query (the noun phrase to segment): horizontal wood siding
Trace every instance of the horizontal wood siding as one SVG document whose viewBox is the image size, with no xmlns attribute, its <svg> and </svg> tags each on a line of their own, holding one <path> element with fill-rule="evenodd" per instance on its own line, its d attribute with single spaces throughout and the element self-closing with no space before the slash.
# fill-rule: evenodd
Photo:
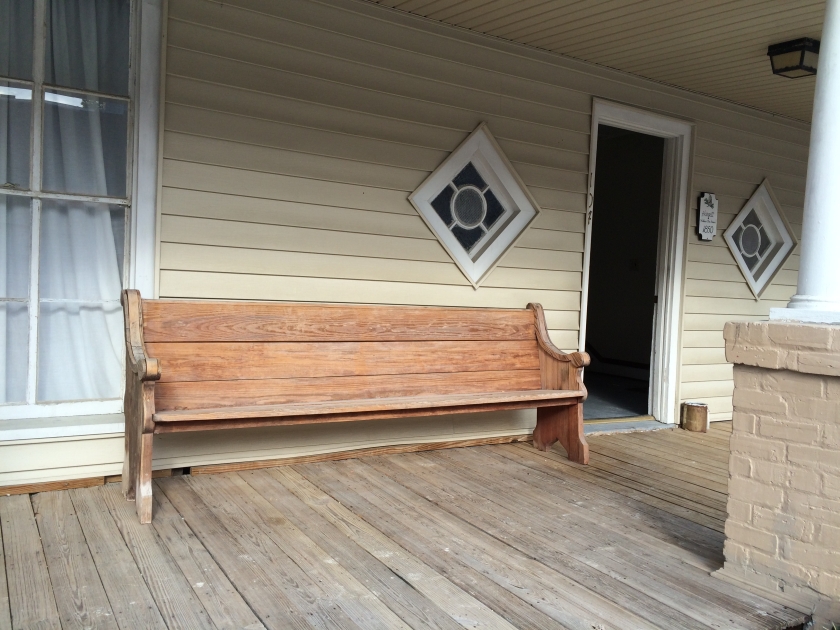
<svg viewBox="0 0 840 630">
<path fill-rule="evenodd" d="M 383 57 L 381 44 L 369 39 L 370 18 L 344 25 L 339 11 L 296 1 L 281 5 L 250 2 L 218 4 L 204 0 L 172 0 L 169 9 L 160 268 L 160 296 L 523 308 L 531 300 L 544 305 L 552 339 L 564 349 L 576 349 L 580 302 L 590 98 L 576 92 L 559 101 L 544 93 L 546 87 L 493 71 L 395 49 Z M 486 121 L 544 211 L 478 292 L 473 289 L 406 198 L 481 121 Z M 525 89 L 518 97 L 499 94 L 505 80 Z"/>
<path fill-rule="evenodd" d="M 168 0 L 160 233 L 159 292 L 162 297 L 518 308 L 532 301 L 543 303 L 552 340 L 562 349 L 577 349 L 591 105 L 593 96 L 653 110 L 695 123 L 691 213 L 688 237 L 680 374 L 681 398 L 709 402 L 714 420 L 731 418 L 732 367 L 725 361 L 721 330 L 728 319 L 763 319 L 771 306 L 783 306 L 795 289 L 798 249 L 759 302 L 752 298 L 721 234 L 765 176 L 770 180 L 796 233 L 800 232 L 808 145 L 808 126 L 632 76 L 487 37 L 356 0 Z M 411 191 L 481 122 L 486 122 L 543 211 L 477 291 L 472 288 L 406 199 Z M 378 445 L 464 439 L 529 432 L 536 418 L 532 411 L 329 427 L 295 427 L 214 434 L 157 436 L 155 468 L 286 457 Z M 123 453 L 121 436 L 0 443 L 0 485 L 119 474 Z M 694 231 L 697 192 L 714 191 L 720 200 L 719 237 L 701 244 Z"/>
<path fill-rule="evenodd" d="M 161 297 L 210 298 L 520 308 L 531 300 L 544 304 L 552 339 L 565 350 L 577 347 L 591 103 L 592 96 L 617 100 L 689 120 L 696 125 L 691 219 L 688 237 L 682 342 L 681 399 L 709 402 L 714 420 L 731 418 L 732 372 L 723 355 L 722 326 L 728 318 L 765 318 L 771 306 L 783 306 L 795 289 L 798 255 L 794 254 L 760 301 L 753 298 L 722 238 L 722 233 L 763 179 L 768 177 L 797 236 L 801 230 L 808 137 L 807 126 L 507 44 L 351 0 L 269 2 L 265 0 L 169 0 L 159 288 Z M 473 289 L 408 202 L 407 195 L 481 122 L 486 122 L 544 211 L 478 291 Z M 699 191 L 713 191 L 720 200 L 719 236 L 709 244 L 696 238 L 696 201 Z"/>
</svg>

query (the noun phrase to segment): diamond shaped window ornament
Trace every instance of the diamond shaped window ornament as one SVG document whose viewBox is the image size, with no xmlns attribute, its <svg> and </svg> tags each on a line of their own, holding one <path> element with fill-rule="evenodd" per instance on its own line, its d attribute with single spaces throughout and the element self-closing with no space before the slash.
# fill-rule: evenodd
<svg viewBox="0 0 840 630">
<path fill-rule="evenodd" d="M 798 242 L 782 212 L 768 180 L 764 180 L 724 233 L 724 238 L 756 298 L 760 296 L 792 252 Z"/>
<path fill-rule="evenodd" d="M 457 265 L 476 288 L 539 213 L 539 207 L 483 122 L 408 198 L 437 237 Z"/>
</svg>

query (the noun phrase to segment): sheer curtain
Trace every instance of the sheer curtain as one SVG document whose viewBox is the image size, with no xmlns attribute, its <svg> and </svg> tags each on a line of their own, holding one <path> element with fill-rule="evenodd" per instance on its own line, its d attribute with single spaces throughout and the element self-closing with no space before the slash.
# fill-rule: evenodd
<svg viewBox="0 0 840 630">
<path fill-rule="evenodd" d="M 24 402 L 26 394 L 29 326 L 28 305 L 30 258 L 31 203 L 29 198 L 4 194 L 0 188 L 0 402 Z M 0 185 L 25 190 L 29 184 L 29 157 L 31 109 L 31 91 L 26 85 L 8 81 L 0 81 Z M 0 60 L 0 73 L 14 74 L 14 67 L 10 68 L 9 55 L 7 50 Z"/>
<path fill-rule="evenodd" d="M 121 288 L 124 217 L 124 208 L 95 203 L 43 200 L 41 216 L 39 293 L 38 400 L 45 401 L 119 398 L 121 393 L 123 364 L 123 330 L 119 294 Z M 45 97 L 43 190 L 125 197 L 127 105 L 122 101 L 57 90 L 48 90 Z M 119 54 L 114 58 L 112 39 L 124 31 L 127 41 L 128 3 L 112 0 L 50 0 L 46 74 L 48 82 L 79 89 L 124 94 L 128 85 L 120 86 Z M 128 66 L 126 56 L 124 65 L 126 77 Z"/>
<path fill-rule="evenodd" d="M 28 304 L 28 286 L 31 214 L 29 198 L 0 194 L 0 260 L 3 264 L 0 274 L 0 299 L 0 403 L 25 401 L 27 376 L 29 327 Z"/>
<path fill-rule="evenodd" d="M 0 194 L 0 403 L 25 401 L 26 392 L 29 319 L 27 306 L 28 290 L 31 213 L 29 198 Z M 0 186 L 27 189 L 29 182 L 29 149 L 31 110 L 31 91 L 27 85 L 0 79 Z M 15 79 L 32 79 L 32 44 L 33 6 L 30 0 L 0 0 L 0 77 Z"/>
</svg>

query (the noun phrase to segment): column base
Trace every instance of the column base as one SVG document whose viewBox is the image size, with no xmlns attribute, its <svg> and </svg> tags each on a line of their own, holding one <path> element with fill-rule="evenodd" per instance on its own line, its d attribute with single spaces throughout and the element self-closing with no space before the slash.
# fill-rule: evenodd
<svg viewBox="0 0 840 630">
<path fill-rule="evenodd" d="M 774 321 L 784 321 L 808 323 L 814 323 L 834 325 L 840 324 L 840 309 L 836 310 L 823 310 L 804 308 L 789 307 L 782 308 L 770 308 L 769 320 Z"/>
<path fill-rule="evenodd" d="M 787 308 L 770 308 L 770 320 L 827 324 L 840 324 L 840 300 L 835 299 L 833 295 L 828 298 L 816 295 L 800 294 L 795 294 L 790 300 Z"/>
</svg>

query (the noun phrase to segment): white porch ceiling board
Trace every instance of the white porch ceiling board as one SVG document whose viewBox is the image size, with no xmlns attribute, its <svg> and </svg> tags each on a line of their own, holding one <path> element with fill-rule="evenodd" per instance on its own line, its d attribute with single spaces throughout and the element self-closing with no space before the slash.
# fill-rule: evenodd
<svg viewBox="0 0 840 630">
<path fill-rule="evenodd" d="M 409 0 L 378 0 L 379 4 L 457 26 L 620 70 L 665 83 L 804 121 L 810 121 L 815 79 L 811 77 L 793 80 L 772 75 L 766 52 L 768 45 L 801 37 L 820 38 L 824 9 L 824 0 L 655 0 Z"/>
</svg>

